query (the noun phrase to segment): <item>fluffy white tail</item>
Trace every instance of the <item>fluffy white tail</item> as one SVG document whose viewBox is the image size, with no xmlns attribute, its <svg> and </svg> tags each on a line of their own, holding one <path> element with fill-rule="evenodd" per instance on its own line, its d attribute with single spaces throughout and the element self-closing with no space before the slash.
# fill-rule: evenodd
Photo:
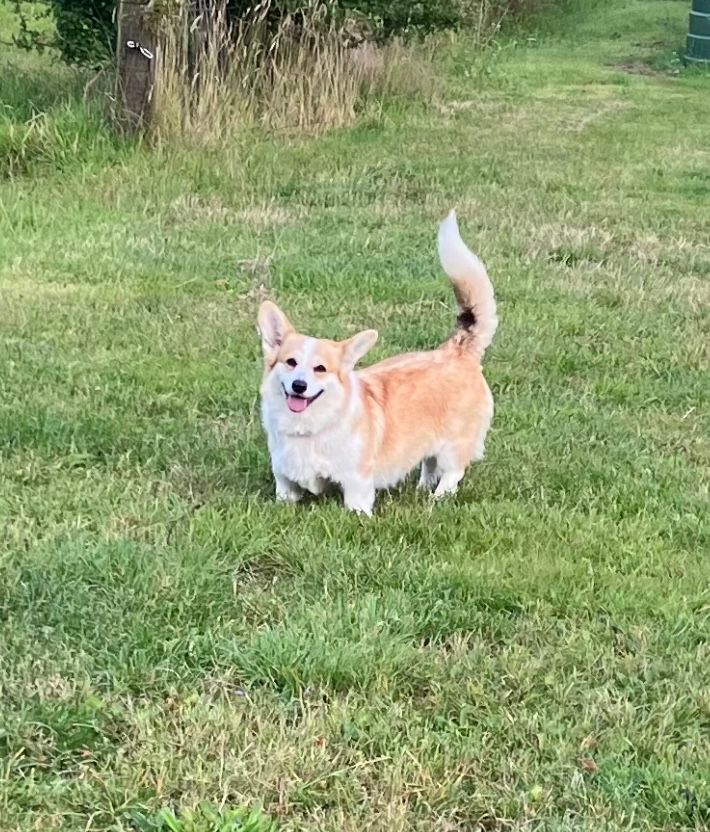
<svg viewBox="0 0 710 832">
<path fill-rule="evenodd" d="M 485 267 L 476 255 L 466 246 L 460 235 L 455 211 L 451 211 L 444 221 L 440 224 L 438 235 L 438 251 L 441 264 L 452 284 L 460 312 L 457 321 L 457 340 L 464 343 L 481 356 L 490 344 L 496 331 L 498 323 L 494 291 Z"/>
</svg>

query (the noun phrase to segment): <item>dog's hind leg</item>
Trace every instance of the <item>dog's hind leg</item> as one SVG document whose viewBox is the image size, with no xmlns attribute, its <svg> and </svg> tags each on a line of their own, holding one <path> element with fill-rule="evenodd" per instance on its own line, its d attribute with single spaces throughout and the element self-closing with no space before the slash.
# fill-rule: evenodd
<svg viewBox="0 0 710 832">
<path fill-rule="evenodd" d="M 470 462 L 483 459 L 484 454 L 485 440 L 490 424 L 493 411 L 492 400 L 490 400 L 482 413 L 478 423 L 474 425 L 474 431 L 468 437 L 450 441 L 443 446 L 437 456 L 437 465 L 440 479 L 434 493 L 434 499 L 440 499 L 456 492 L 459 484 Z"/>
<path fill-rule="evenodd" d="M 421 471 L 418 486 L 421 489 L 431 491 L 436 487 L 439 479 L 439 475 L 437 459 L 433 457 L 429 457 L 424 459 L 421 464 Z"/>
<path fill-rule="evenodd" d="M 434 492 L 434 499 L 439 500 L 456 493 L 459 484 L 465 473 L 465 468 L 451 468 L 453 469 L 443 471 L 441 478 Z"/>
<path fill-rule="evenodd" d="M 434 493 L 434 499 L 441 499 L 457 491 L 458 485 L 465 473 L 466 468 L 473 454 L 469 443 L 457 443 L 444 444 L 437 456 L 437 468 L 440 478 Z"/>
</svg>

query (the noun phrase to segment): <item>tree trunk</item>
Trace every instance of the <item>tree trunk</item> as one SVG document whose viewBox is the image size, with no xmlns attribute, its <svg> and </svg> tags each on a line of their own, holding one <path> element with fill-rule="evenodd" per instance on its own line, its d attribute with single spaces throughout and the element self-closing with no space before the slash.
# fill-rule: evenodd
<svg viewBox="0 0 710 832">
<path fill-rule="evenodd" d="M 118 121 L 122 129 L 128 132 L 134 132 L 144 128 L 150 124 L 156 95 L 155 84 L 156 51 L 157 41 L 150 27 L 146 14 L 150 3 L 139 0 L 120 0 L 118 10 L 117 61 L 118 71 L 116 97 L 119 106 Z"/>
</svg>

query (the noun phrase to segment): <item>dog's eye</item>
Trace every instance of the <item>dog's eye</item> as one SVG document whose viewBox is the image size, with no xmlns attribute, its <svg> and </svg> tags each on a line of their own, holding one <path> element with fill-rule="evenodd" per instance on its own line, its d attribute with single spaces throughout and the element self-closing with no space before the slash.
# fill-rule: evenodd
<svg viewBox="0 0 710 832">
<path fill-rule="evenodd" d="M 324 365 L 320 364 L 314 367 L 314 372 L 319 373 L 323 373 L 327 372 L 326 368 Z"/>
<path fill-rule="evenodd" d="M 292 368 L 297 366 L 297 360 L 293 358 L 289 358 L 286 362 L 287 365 Z"/>
</svg>

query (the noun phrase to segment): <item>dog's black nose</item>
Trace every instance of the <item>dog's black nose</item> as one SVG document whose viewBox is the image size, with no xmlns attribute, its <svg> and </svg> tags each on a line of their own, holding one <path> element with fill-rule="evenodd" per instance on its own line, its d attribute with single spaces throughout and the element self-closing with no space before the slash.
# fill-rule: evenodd
<svg viewBox="0 0 710 832">
<path fill-rule="evenodd" d="M 307 388 L 307 384 L 305 381 L 297 379 L 292 382 L 292 389 L 295 394 L 300 395 L 304 394 Z"/>
</svg>

